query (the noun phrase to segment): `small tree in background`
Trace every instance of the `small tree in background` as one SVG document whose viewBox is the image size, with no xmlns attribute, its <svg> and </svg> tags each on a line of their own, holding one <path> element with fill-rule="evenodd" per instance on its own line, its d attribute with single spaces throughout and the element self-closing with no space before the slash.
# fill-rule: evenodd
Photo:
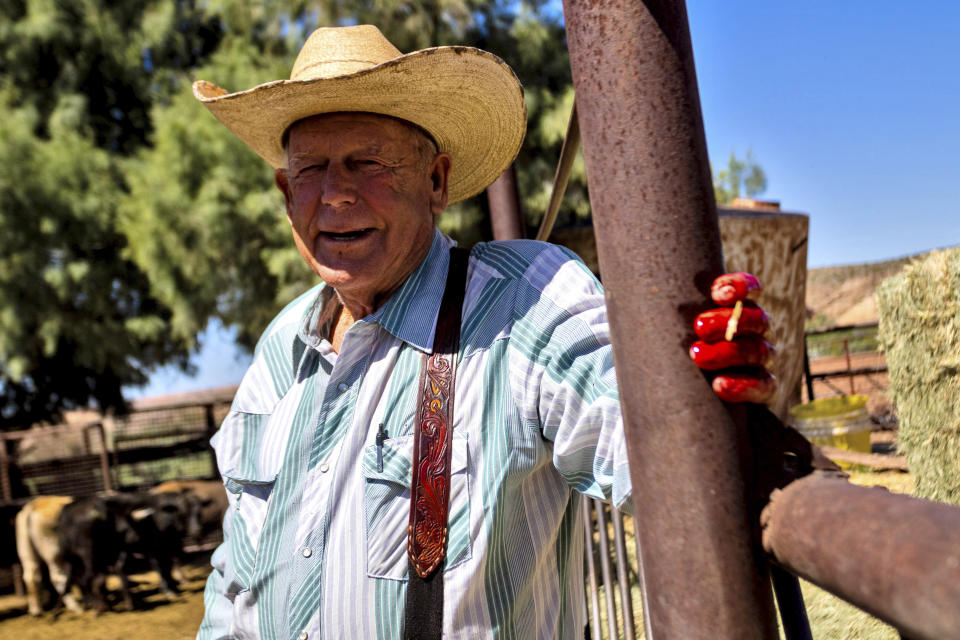
<svg viewBox="0 0 960 640">
<path fill-rule="evenodd" d="M 752 197 L 764 193 L 767 188 L 767 177 L 762 167 L 753 160 L 752 153 L 749 149 L 744 160 L 738 159 L 735 153 L 731 152 L 727 167 L 716 172 L 713 179 L 715 195 L 717 204 L 729 204 L 732 200 L 741 196 Z"/>
</svg>

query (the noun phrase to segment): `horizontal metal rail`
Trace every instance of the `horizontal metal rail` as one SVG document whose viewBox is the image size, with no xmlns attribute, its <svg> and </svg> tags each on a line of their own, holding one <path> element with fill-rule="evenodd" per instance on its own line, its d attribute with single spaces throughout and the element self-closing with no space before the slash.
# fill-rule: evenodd
<svg viewBox="0 0 960 640">
<path fill-rule="evenodd" d="M 916 640 L 960 640 L 960 508 L 889 492 L 885 489 L 860 487 L 836 477 L 815 474 L 789 484 L 785 489 L 776 492 L 762 514 L 763 547 L 779 565 L 896 627 L 903 636 Z"/>
<path fill-rule="evenodd" d="M 805 331 L 805 336 L 819 335 L 839 332 L 844 331 L 864 329 L 874 329 L 878 328 L 878 322 L 869 322 L 867 323 L 861 323 L 846 325 L 839 325 L 827 327 L 814 328 Z"/>
<path fill-rule="evenodd" d="M 875 366 L 873 367 L 865 367 L 853 369 L 848 369 L 825 372 L 817 373 L 812 373 L 808 376 L 811 380 L 844 377 L 851 377 L 863 375 L 868 375 L 882 373 L 886 373 L 889 369 L 885 366 Z"/>
<path fill-rule="evenodd" d="M 876 471 L 894 471 L 909 472 L 909 467 L 904 456 L 885 454 L 866 453 L 827 446 L 820 446 L 822 453 L 833 461 L 866 466 Z"/>
<path fill-rule="evenodd" d="M 853 368 L 851 364 L 851 354 L 847 338 L 843 338 L 843 351 L 846 358 L 846 368 L 813 374 L 811 368 L 807 340 L 812 336 L 823 335 L 865 329 L 878 329 L 878 323 L 873 322 L 847 325 L 841 325 L 809 330 L 805 332 L 803 365 L 804 371 L 804 378 L 807 391 L 808 400 L 815 400 L 813 384 L 814 380 L 821 380 L 837 393 L 845 393 L 833 385 L 829 381 L 836 378 L 849 378 L 850 394 L 856 393 L 853 378 L 860 376 L 866 377 L 876 388 L 883 389 L 869 376 L 888 372 L 887 365 Z"/>
</svg>

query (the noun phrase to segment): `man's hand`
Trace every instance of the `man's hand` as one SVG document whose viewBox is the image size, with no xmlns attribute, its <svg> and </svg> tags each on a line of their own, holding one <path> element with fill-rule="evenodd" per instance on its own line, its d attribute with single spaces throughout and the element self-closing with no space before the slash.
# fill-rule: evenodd
<svg viewBox="0 0 960 640">
<path fill-rule="evenodd" d="M 766 313 L 750 300 L 763 289 L 758 280 L 749 273 L 732 273 L 717 277 L 711 288 L 711 299 L 721 307 L 702 312 L 695 320 L 694 328 L 699 340 L 690 347 L 690 357 L 702 370 L 718 372 L 711 383 L 714 390 L 725 402 L 745 402 L 762 403 L 771 398 L 776 388 L 776 379 L 767 369 L 774 353 L 774 347 L 763 338 L 769 328 L 769 319 Z"/>
</svg>

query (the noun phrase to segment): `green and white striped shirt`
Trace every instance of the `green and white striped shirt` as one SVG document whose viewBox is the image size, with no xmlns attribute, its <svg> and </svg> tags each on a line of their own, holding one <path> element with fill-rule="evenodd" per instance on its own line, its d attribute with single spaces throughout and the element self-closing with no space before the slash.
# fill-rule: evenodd
<svg viewBox="0 0 960 640">
<path fill-rule="evenodd" d="M 383 306 L 348 329 L 338 355 L 317 329 L 324 299 L 322 283 L 289 305 L 267 328 L 214 444 L 231 505 L 224 525 L 225 541 L 214 554 L 205 596 L 206 614 L 198 636 L 201 640 L 226 637 L 276 639 L 401 638 L 407 580 L 406 527 L 409 511 L 413 421 L 421 354 L 431 350 L 452 242 L 437 231 L 427 258 Z M 577 638 L 584 630 L 583 547 L 579 492 L 626 506 L 630 483 L 602 287 L 577 257 L 558 246 L 530 241 L 480 243 L 471 250 L 456 385 L 448 546 L 444 577 L 444 638 Z M 380 422 L 386 427 L 382 471 L 378 470 L 376 436 Z"/>
</svg>

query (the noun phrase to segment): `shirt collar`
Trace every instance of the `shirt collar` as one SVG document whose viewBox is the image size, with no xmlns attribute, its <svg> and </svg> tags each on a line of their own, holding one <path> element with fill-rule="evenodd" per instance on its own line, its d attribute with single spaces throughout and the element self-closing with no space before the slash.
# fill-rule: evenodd
<svg viewBox="0 0 960 640">
<path fill-rule="evenodd" d="M 435 228 L 430 250 L 425 258 L 394 294 L 377 310 L 359 321 L 379 324 L 387 331 L 399 339 L 426 353 L 431 353 L 439 309 L 444 290 L 449 263 L 449 249 L 456 243 Z M 304 314 L 298 333 L 305 344 L 318 348 L 322 340 L 324 317 L 329 316 L 333 305 L 333 289 L 324 284 L 313 302 Z"/>
<path fill-rule="evenodd" d="M 439 309 L 445 286 L 449 263 L 449 249 L 456 244 L 452 240 L 435 229 L 432 245 L 426 257 L 389 300 L 376 311 L 362 321 L 378 322 L 383 328 L 396 337 L 427 353 L 431 353 Z"/>
</svg>

